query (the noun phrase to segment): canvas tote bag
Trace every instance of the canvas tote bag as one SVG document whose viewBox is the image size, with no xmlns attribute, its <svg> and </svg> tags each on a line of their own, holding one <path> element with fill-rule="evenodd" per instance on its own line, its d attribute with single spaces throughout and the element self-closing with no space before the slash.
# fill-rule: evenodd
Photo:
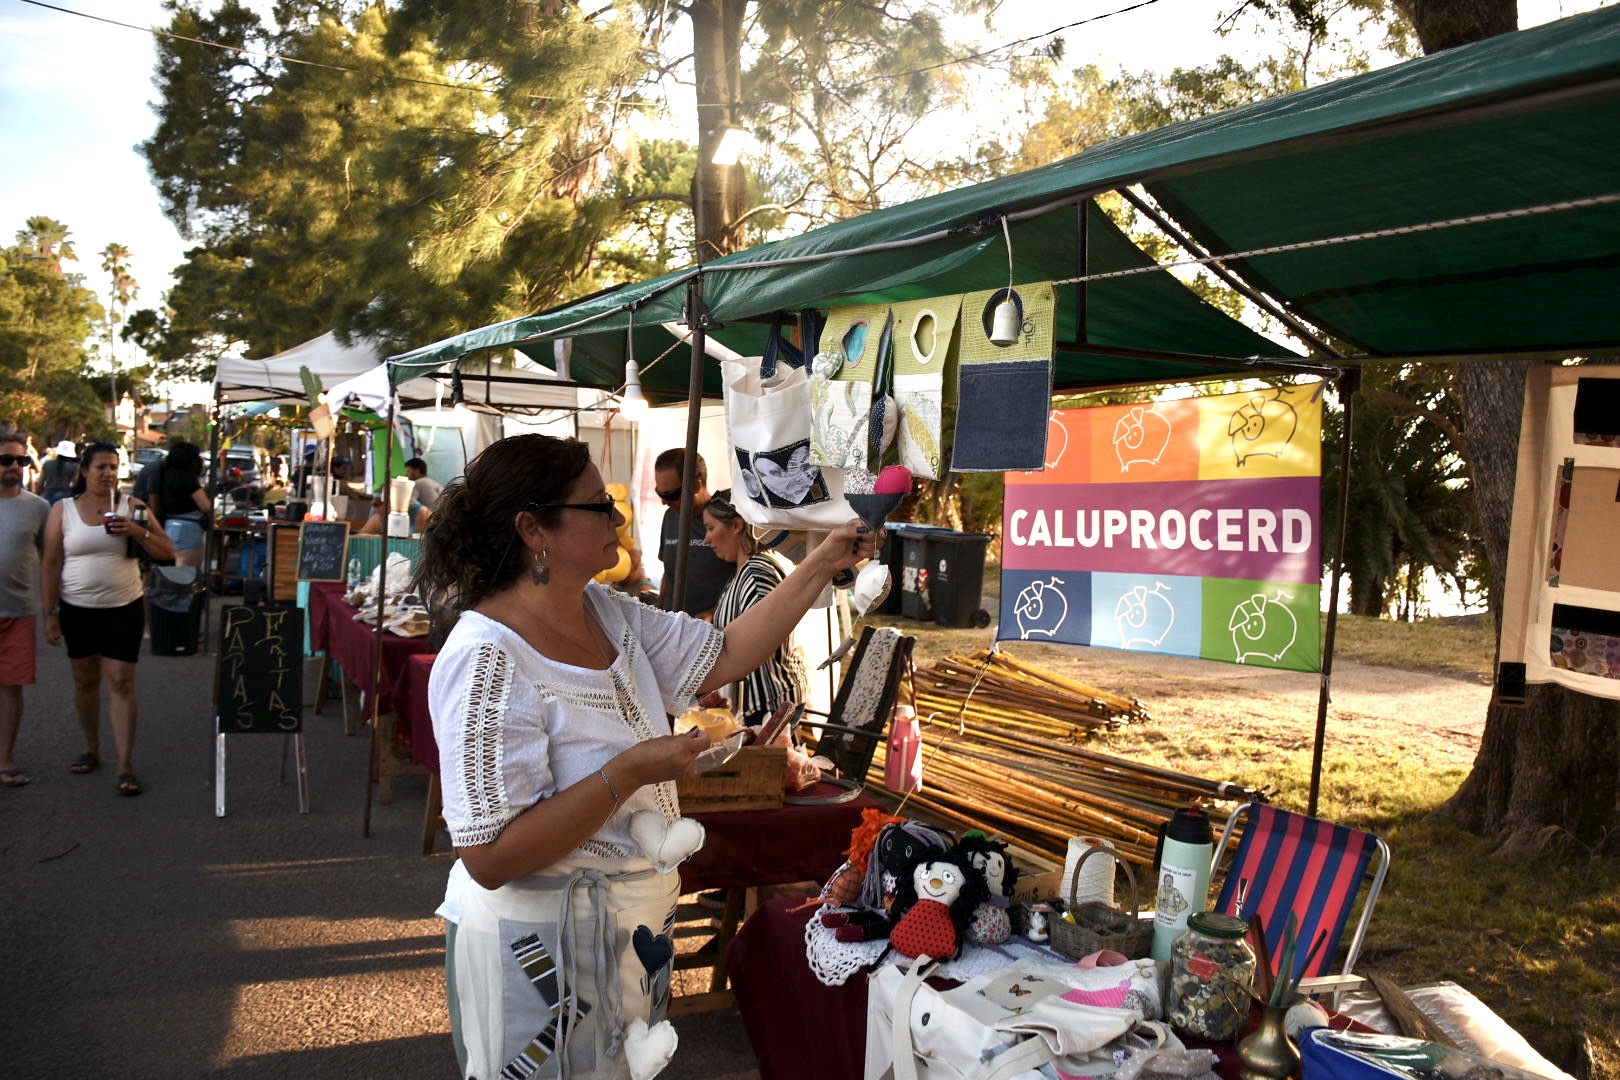
<svg viewBox="0 0 1620 1080">
<path fill-rule="evenodd" d="M 831 532 L 856 516 L 843 496 L 842 474 L 813 463 L 811 452 L 811 378 L 806 368 L 785 362 L 771 364 L 774 369 L 768 377 L 761 374 L 762 365 L 780 355 L 767 346 L 767 357 L 720 362 L 723 396 L 734 471 L 733 498 L 739 514 L 752 525 L 762 528 Z M 780 325 L 773 329 L 773 338 L 780 334 Z"/>
</svg>

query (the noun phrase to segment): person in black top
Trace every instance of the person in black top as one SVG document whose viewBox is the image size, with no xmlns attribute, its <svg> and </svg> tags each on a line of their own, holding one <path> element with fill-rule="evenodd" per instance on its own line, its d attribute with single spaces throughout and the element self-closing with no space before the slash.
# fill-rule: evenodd
<svg viewBox="0 0 1620 1080">
<path fill-rule="evenodd" d="M 176 566 L 201 566 L 204 558 L 206 530 L 211 509 L 210 503 L 200 484 L 202 460 L 199 448 L 190 442 L 177 441 L 172 443 L 153 484 L 149 501 L 150 508 L 173 543 Z"/>
<path fill-rule="evenodd" d="M 706 484 L 706 464 L 699 454 L 695 462 L 695 488 L 692 494 L 693 516 L 689 538 L 690 549 L 687 562 L 685 598 L 680 610 L 704 618 L 710 618 L 717 599 L 733 575 L 735 567 L 719 558 L 704 538 L 705 530 L 702 513 L 710 497 Z M 663 578 L 660 592 L 662 607 L 673 608 L 673 588 L 678 547 L 676 538 L 685 459 L 684 447 L 665 450 L 656 458 L 654 468 L 655 491 L 666 507 L 661 526 L 659 556 L 663 566 Z"/>
</svg>

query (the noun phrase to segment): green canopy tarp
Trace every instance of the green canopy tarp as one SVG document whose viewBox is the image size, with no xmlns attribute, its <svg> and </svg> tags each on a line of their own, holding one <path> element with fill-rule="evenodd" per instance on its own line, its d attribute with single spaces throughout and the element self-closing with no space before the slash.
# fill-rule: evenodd
<svg viewBox="0 0 1620 1080">
<path fill-rule="evenodd" d="M 393 358 L 390 378 L 397 383 L 478 350 L 517 345 L 550 362 L 553 339 L 571 338 L 570 380 L 609 388 L 622 382 L 628 326 L 636 326 L 635 357 L 644 365 L 675 341 L 656 324 L 680 321 L 690 279 L 700 274 L 704 306 L 724 343 L 757 354 L 765 328 L 747 323 L 781 311 L 991 289 L 1008 282 L 1002 218 L 1010 222 L 1016 281 L 1087 279 L 1059 287 L 1057 386 L 1068 389 L 1193 377 L 1300 357 L 1206 304 L 1163 271 L 1100 279 L 1096 276 L 1150 264 L 1089 200 L 1102 193 L 1136 186 L 1157 201 L 1206 253 L 1234 256 L 1226 264 L 1336 343 L 1313 351 L 1336 364 L 1395 357 L 1579 353 L 1620 346 L 1620 175 L 1612 149 L 1620 143 L 1620 8 L 1613 7 L 1110 143 L 1045 167 L 877 211 L 543 313 L 484 328 Z M 642 377 L 649 391 L 685 395 L 690 354 L 682 347 Z M 705 392 L 719 393 L 711 364 Z"/>
</svg>

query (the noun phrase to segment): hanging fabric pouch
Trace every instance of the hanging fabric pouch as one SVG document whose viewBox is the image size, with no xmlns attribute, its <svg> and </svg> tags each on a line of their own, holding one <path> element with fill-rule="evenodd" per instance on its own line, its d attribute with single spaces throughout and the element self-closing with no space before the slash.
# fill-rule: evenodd
<svg viewBox="0 0 1620 1080">
<path fill-rule="evenodd" d="M 735 508 L 747 522 L 760 528 L 832 531 L 855 515 L 842 495 L 842 475 L 811 463 L 811 377 L 806 368 L 781 362 L 769 378 L 762 374 L 763 358 L 721 362 L 720 368 L 734 472 Z"/>
<path fill-rule="evenodd" d="M 894 397 L 899 410 L 898 461 L 916 477 L 939 479 L 943 474 L 954 422 L 957 357 L 956 333 L 962 297 L 954 296 L 901 303 L 894 306 Z"/>
<path fill-rule="evenodd" d="M 824 467 L 871 469 L 870 436 L 874 388 L 879 358 L 890 316 L 887 305 L 865 305 L 831 310 L 820 341 L 821 346 L 811 363 L 811 464 Z"/>
<path fill-rule="evenodd" d="M 951 469 L 964 472 L 1041 470 L 1044 466 L 1053 377 L 1055 291 L 1048 281 L 965 295 L 961 313 L 961 349 Z M 1015 306 L 1019 331 L 1016 340 L 1004 345 L 990 340 L 997 305 L 1009 298 Z"/>
</svg>

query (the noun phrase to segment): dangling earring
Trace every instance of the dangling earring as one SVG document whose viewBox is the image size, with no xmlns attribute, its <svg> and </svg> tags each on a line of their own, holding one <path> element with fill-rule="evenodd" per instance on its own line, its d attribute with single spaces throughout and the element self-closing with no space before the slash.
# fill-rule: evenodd
<svg viewBox="0 0 1620 1080">
<path fill-rule="evenodd" d="M 541 553 L 537 554 L 530 571 L 531 581 L 536 585 L 545 585 L 549 583 L 549 569 L 545 561 L 549 554 L 549 549 L 543 549 Z"/>
</svg>

